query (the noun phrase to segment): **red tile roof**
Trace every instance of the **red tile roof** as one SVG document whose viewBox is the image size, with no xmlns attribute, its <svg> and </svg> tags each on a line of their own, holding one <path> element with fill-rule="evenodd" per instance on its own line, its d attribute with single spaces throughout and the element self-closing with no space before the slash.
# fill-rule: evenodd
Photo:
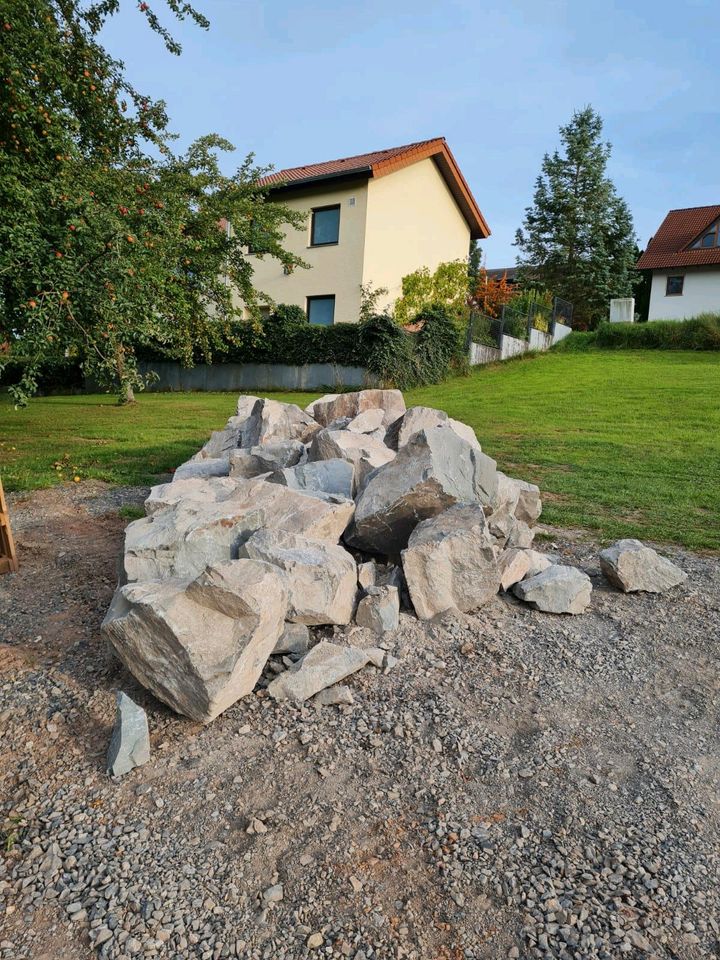
<svg viewBox="0 0 720 960">
<path fill-rule="evenodd" d="M 687 249 L 712 223 L 720 217 L 720 205 L 671 210 L 652 239 L 637 264 L 637 269 L 655 269 L 710 265 L 720 265 L 720 247 L 695 249 Z"/>
<path fill-rule="evenodd" d="M 396 170 L 430 157 L 434 159 L 447 184 L 471 229 L 471 236 L 478 240 L 490 235 L 490 230 L 444 138 L 427 140 L 345 158 L 286 169 L 271 173 L 260 182 L 266 185 L 277 185 L 286 189 L 296 186 L 308 185 L 316 181 L 355 174 L 375 178 L 391 173 Z"/>
</svg>

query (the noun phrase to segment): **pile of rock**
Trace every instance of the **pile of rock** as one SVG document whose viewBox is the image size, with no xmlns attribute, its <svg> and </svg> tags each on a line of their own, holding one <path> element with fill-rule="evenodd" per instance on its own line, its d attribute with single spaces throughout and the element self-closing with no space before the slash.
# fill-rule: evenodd
<svg viewBox="0 0 720 960">
<path fill-rule="evenodd" d="M 472 429 L 437 410 L 420 406 L 407 410 L 399 390 L 369 390 L 322 397 L 306 408 L 255 397 L 239 397 L 237 412 L 168 483 L 153 488 L 146 502 L 146 517 L 129 525 L 126 535 L 122 580 L 102 627 L 115 652 L 139 681 L 174 710 L 205 723 L 253 689 L 271 655 L 283 656 L 280 672 L 267 688 L 273 698 L 303 701 L 370 663 L 387 668 L 387 654 L 377 647 L 354 647 L 322 640 L 312 647 L 308 627 L 343 626 L 354 620 L 381 637 L 397 628 L 401 599 L 424 621 L 448 610 L 472 611 L 505 589 L 540 610 L 556 613 L 582 613 L 590 601 L 591 581 L 583 571 L 558 564 L 530 548 L 541 509 L 539 487 L 504 475 L 482 450 Z M 609 577 L 626 589 L 654 589 L 640 583 L 649 558 L 623 540 L 602 560 Z M 671 584 L 670 563 L 656 556 L 648 582 Z"/>
</svg>

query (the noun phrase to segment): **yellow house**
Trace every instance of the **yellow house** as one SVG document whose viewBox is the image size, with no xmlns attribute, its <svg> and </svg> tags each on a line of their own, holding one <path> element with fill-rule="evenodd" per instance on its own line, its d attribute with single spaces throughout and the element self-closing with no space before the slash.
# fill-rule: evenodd
<svg viewBox="0 0 720 960">
<path fill-rule="evenodd" d="M 253 258 L 254 286 L 278 303 L 297 304 L 307 311 L 310 322 L 320 324 L 358 321 L 362 285 L 389 291 L 378 303 L 380 310 L 391 306 L 400 295 L 402 277 L 423 266 L 433 271 L 440 263 L 467 257 L 471 239 L 484 239 L 491 232 L 444 138 L 435 139 L 332 161 L 273 172 L 262 182 L 275 185 L 272 195 L 308 215 L 305 228 L 287 233 L 285 246 L 311 266 L 286 273 L 277 260 Z"/>
</svg>

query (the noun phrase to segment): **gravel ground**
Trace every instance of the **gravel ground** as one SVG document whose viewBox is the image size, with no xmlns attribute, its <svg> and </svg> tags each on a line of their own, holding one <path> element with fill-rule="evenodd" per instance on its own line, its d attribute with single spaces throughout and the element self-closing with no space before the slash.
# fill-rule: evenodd
<svg viewBox="0 0 720 960">
<path fill-rule="evenodd" d="M 84 484 L 9 498 L 22 569 L 0 579 L 0 842 L 0 959 L 50 960 L 100 958 L 317 958 L 467 960 L 490 957 L 718 957 L 720 949 L 718 650 L 720 642 L 720 566 L 718 559 L 671 551 L 690 579 L 665 597 L 621 595 L 601 579 L 596 545 L 579 532 L 547 531 L 539 545 L 589 573 L 595 587 L 589 612 L 576 618 L 546 616 L 501 596 L 474 616 L 454 615 L 424 626 L 407 613 L 386 647 L 400 660 L 387 674 L 369 667 L 349 679 L 356 703 L 341 707 L 275 703 L 260 688 L 206 728 L 178 717 L 147 695 L 104 649 L 98 630 L 113 591 L 125 520 L 117 509 L 143 502 L 145 490 Z M 122 688 L 148 711 L 153 753 L 151 762 L 116 782 L 103 772 L 117 688 Z M 374 642 L 363 630 L 348 628 L 353 643 Z"/>
</svg>

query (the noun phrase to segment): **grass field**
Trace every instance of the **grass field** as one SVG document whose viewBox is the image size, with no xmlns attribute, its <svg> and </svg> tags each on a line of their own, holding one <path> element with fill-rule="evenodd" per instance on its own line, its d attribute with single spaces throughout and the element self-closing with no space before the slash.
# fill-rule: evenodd
<svg viewBox="0 0 720 960">
<path fill-rule="evenodd" d="M 584 353 L 552 353 L 476 370 L 471 376 L 406 393 L 406 403 L 439 407 L 474 427 L 485 451 L 508 473 L 539 483 L 543 492 L 546 522 L 590 528 L 606 539 L 621 535 L 676 542 L 690 547 L 720 549 L 720 353 L 599 351 Z M 7 490 L 30 489 L 92 477 L 118 483 L 146 483 L 185 460 L 234 410 L 233 394 L 141 394 L 135 407 L 118 407 L 110 396 L 49 397 L 36 400 L 25 410 L 15 411 L 5 397 L 0 402 L 0 473 Z M 275 398 L 306 405 L 314 394 L 273 394 Z"/>
</svg>

